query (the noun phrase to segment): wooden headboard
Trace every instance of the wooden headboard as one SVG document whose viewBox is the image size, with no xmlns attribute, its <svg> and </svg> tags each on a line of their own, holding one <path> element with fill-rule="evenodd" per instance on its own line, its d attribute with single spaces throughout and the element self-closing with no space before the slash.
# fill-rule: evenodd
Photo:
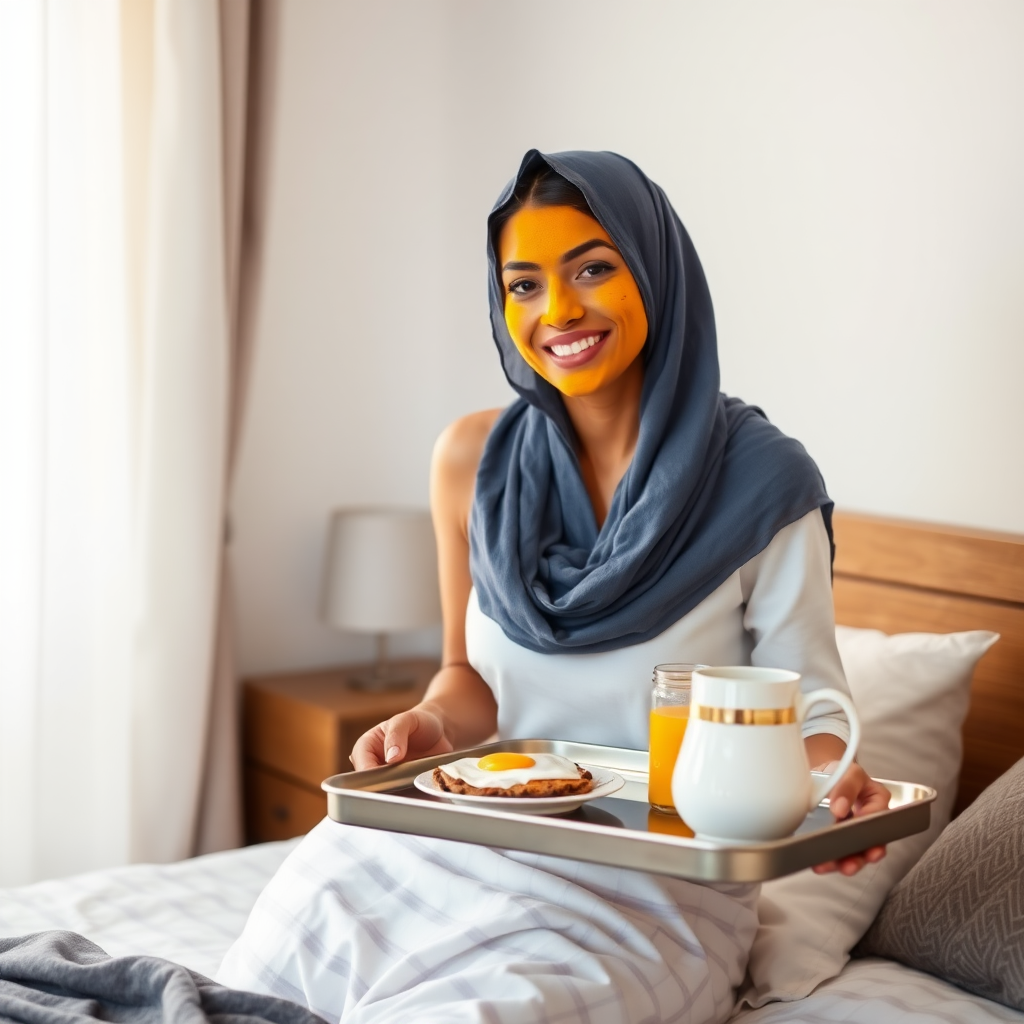
<svg viewBox="0 0 1024 1024">
<path fill-rule="evenodd" d="M 970 710 L 964 728 L 964 759 L 955 813 L 968 805 L 981 790 L 1024 755 L 1024 536 L 950 527 L 838 512 L 834 516 L 836 548 L 834 591 L 837 623 L 891 632 L 949 632 L 983 629 L 999 632 L 1002 637 L 979 662 L 973 679 Z"/>
</svg>

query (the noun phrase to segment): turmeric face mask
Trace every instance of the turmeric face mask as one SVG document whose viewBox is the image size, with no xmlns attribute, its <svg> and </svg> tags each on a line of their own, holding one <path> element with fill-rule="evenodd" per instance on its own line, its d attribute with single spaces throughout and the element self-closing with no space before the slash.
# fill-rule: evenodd
<svg viewBox="0 0 1024 1024">
<path fill-rule="evenodd" d="M 504 318 L 516 348 L 529 365 L 564 394 L 572 397 L 593 394 L 617 379 L 638 356 L 647 337 L 648 323 L 638 286 L 608 234 L 594 218 L 571 207 L 522 207 L 504 226 L 499 237 L 499 257 L 505 294 Z"/>
</svg>

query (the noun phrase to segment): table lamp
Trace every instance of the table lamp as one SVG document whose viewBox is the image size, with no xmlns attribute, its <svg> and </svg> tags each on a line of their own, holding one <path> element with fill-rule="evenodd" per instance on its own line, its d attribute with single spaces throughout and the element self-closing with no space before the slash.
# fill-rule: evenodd
<svg viewBox="0 0 1024 1024">
<path fill-rule="evenodd" d="M 376 664 L 371 672 L 353 674 L 349 678 L 351 685 L 372 690 L 412 685 L 413 678 L 388 664 L 387 634 L 431 626 L 441 622 L 436 547 L 430 515 L 426 510 L 386 507 L 336 509 L 331 516 L 323 583 L 321 611 L 324 619 L 338 630 L 375 634 L 377 643 Z"/>
</svg>

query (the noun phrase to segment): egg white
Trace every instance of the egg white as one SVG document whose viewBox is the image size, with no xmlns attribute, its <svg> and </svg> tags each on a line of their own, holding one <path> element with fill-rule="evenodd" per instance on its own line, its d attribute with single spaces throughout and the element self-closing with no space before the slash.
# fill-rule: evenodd
<svg viewBox="0 0 1024 1024">
<path fill-rule="evenodd" d="M 533 758 L 536 763 L 533 767 L 514 768 L 497 771 L 482 770 L 477 766 L 480 758 L 472 757 L 463 758 L 450 764 L 440 766 L 445 773 L 478 788 L 494 787 L 504 789 L 536 780 L 578 779 L 580 775 L 575 763 L 567 758 L 552 754 L 538 753 L 525 755 Z"/>
</svg>

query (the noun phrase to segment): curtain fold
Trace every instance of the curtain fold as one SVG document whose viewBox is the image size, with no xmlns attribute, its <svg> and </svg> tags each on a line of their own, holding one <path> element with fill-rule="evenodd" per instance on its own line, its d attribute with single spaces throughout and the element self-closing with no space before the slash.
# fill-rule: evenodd
<svg viewBox="0 0 1024 1024">
<path fill-rule="evenodd" d="M 244 231 L 251 83 L 249 0 L 46 0 L 0 6 L 0 224 L 0 476 L 0 843 L 0 886 L 137 860 L 166 861 L 240 841 L 237 718 L 225 547 L 226 489 L 248 363 L 238 320 L 246 264 Z"/>
<path fill-rule="evenodd" d="M 230 523 L 226 512 L 228 492 L 235 465 L 250 368 L 258 259 L 256 221 L 261 203 L 261 83 L 261 6 L 245 0 L 220 0 L 224 156 L 223 171 L 226 235 L 225 260 L 230 328 L 230 341 L 223 544 L 219 568 L 217 627 L 211 678 L 210 724 L 207 733 L 204 780 L 194 845 L 196 854 L 234 848 L 243 842 L 239 692 L 234 643 L 234 607 L 230 561 Z"/>
<path fill-rule="evenodd" d="M 209 719 L 209 681 L 216 622 L 227 438 L 229 330 L 223 173 L 224 159 L 219 8 L 203 0 L 157 0 L 154 7 L 152 101 L 149 123 L 149 167 L 143 307 L 138 526 L 138 604 L 133 685 L 132 860 L 176 860 L 191 853 L 197 804 L 201 792 L 204 742 Z M 168 785 L 168 765 L 175 765 L 174 785 Z"/>
</svg>

